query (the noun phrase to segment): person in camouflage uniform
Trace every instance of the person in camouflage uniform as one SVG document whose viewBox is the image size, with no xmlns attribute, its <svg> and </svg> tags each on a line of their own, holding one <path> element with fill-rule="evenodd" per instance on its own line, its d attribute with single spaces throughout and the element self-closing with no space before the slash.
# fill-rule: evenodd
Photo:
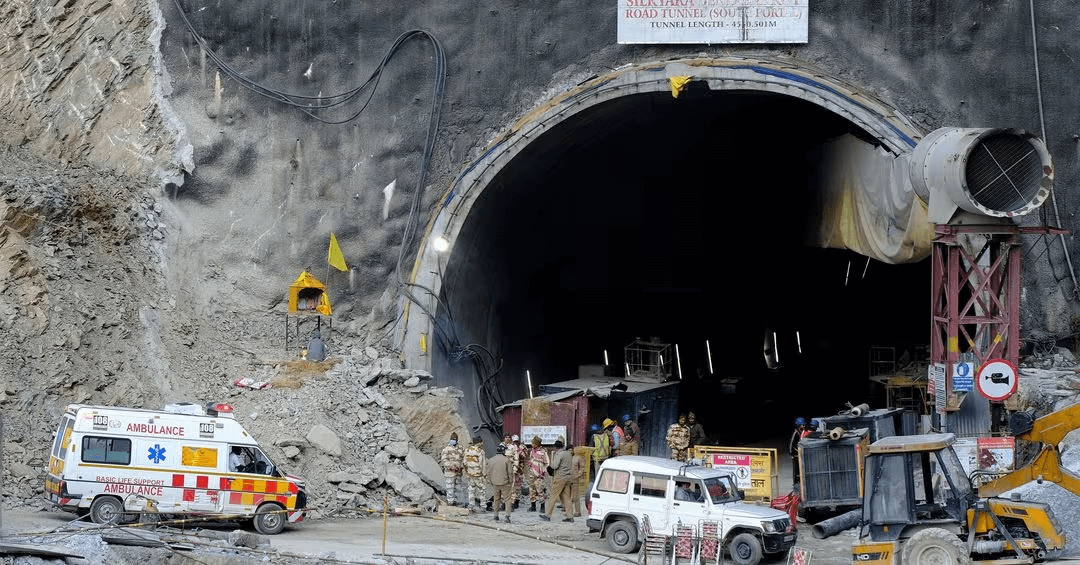
<svg viewBox="0 0 1080 565">
<path fill-rule="evenodd" d="M 447 447 L 446 445 L 440 453 L 440 465 L 444 474 L 447 503 L 452 506 L 456 505 L 456 500 L 461 481 L 463 465 L 463 450 L 457 443 L 458 436 L 456 432 L 451 434 Z"/>
<path fill-rule="evenodd" d="M 671 425 L 668 430 L 666 438 L 669 447 L 671 451 L 671 459 L 681 461 L 685 461 L 687 456 L 687 449 L 689 445 L 690 429 L 686 424 L 686 417 L 683 413 L 678 416 L 678 422 Z"/>
<path fill-rule="evenodd" d="M 487 498 L 486 492 L 487 488 L 487 480 L 486 476 L 487 458 L 484 451 L 482 439 L 478 436 L 473 436 L 471 445 L 465 449 L 463 456 L 465 476 L 468 482 L 467 493 L 467 499 L 470 504 L 475 504 L 474 511 L 479 512 L 484 509 L 484 502 Z"/>
<path fill-rule="evenodd" d="M 548 453 L 541 445 L 540 437 L 534 437 L 531 442 L 532 446 L 527 464 L 527 476 L 529 483 L 529 492 L 530 506 L 529 511 L 536 511 L 536 504 L 540 503 L 540 512 L 544 512 L 544 506 L 546 498 L 546 476 L 547 468 L 550 464 L 550 459 Z"/>
<path fill-rule="evenodd" d="M 510 460 L 513 471 L 513 475 L 511 483 L 511 501 L 514 508 L 517 508 L 522 482 L 522 474 L 524 467 L 526 456 L 526 448 L 521 444 L 519 435 L 513 435 L 510 446 L 506 448 L 504 453 L 508 460 Z"/>
</svg>

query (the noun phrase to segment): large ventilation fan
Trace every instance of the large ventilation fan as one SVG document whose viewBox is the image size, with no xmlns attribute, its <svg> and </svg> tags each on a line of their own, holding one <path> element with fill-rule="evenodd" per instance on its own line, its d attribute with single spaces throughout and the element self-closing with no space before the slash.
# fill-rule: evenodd
<svg viewBox="0 0 1080 565">
<path fill-rule="evenodd" d="M 942 128 L 930 133 L 919 142 L 911 157 L 909 175 L 916 193 L 929 205 L 929 221 L 942 224 L 949 223 L 958 208 L 976 214 L 994 217 L 1009 217 L 1026 215 L 1037 209 L 1050 194 L 1053 178 L 1053 165 L 1049 154 L 1041 140 L 1023 130 L 980 128 Z"/>
</svg>

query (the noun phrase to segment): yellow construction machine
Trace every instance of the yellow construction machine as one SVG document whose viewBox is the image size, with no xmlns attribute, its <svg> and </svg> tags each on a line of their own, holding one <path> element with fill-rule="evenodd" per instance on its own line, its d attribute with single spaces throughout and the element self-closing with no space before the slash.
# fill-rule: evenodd
<svg viewBox="0 0 1080 565">
<path fill-rule="evenodd" d="M 974 488 L 952 447 L 955 440 L 953 433 L 887 437 L 869 445 L 865 468 L 865 487 L 857 540 L 852 549 L 852 563 L 897 565 L 960 564 L 991 562 L 996 564 L 1033 563 L 1064 549 L 1066 541 L 1065 534 L 1048 504 L 997 496 L 1030 481 L 1052 481 L 1080 496 L 1080 478 L 1061 466 L 1058 445 L 1068 432 L 1080 426 L 1080 403 L 1037 419 L 1031 411 L 1015 413 L 1010 420 L 1011 433 L 1018 439 L 1042 444 L 1041 449 L 1032 460 L 1013 471 Z"/>
</svg>

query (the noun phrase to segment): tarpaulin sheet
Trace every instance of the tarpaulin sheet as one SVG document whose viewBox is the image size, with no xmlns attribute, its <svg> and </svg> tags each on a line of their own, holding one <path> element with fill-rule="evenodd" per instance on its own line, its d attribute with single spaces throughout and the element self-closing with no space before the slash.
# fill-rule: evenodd
<svg viewBox="0 0 1080 565">
<path fill-rule="evenodd" d="M 823 145 L 819 173 L 820 192 L 818 197 L 816 215 L 820 222 L 809 234 L 807 244 L 829 248 L 844 248 L 889 264 L 916 262 L 929 256 L 932 248 L 933 225 L 927 220 L 927 206 L 915 194 L 908 176 L 909 154 L 897 156 L 847 134 Z"/>
</svg>

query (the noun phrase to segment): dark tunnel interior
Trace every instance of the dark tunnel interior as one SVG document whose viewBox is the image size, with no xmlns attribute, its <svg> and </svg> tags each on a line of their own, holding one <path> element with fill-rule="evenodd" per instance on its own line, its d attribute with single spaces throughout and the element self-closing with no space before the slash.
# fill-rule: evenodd
<svg viewBox="0 0 1080 565">
<path fill-rule="evenodd" d="M 679 347 L 680 411 L 695 410 L 713 439 L 733 444 L 789 433 L 793 418 L 835 415 L 847 402 L 884 404 L 870 397 L 869 346 L 896 346 L 900 352 L 928 341 L 929 264 L 888 265 L 848 251 L 806 246 L 806 232 L 819 222 L 810 212 L 818 190 L 816 152 L 823 142 L 847 133 L 874 142 L 853 124 L 821 107 L 793 97 L 756 92 L 714 91 L 699 83 L 677 99 L 666 93 L 640 94 L 597 105 L 566 120 L 530 144 L 484 189 L 444 266 L 440 323 L 445 328 L 434 368 L 443 378 L 481 385 L 473 364 L 454 351 L 465 344 L 478 344 L 491 354 L 497 394 L 476 396 L 480 414 L 491 404 L 527 397 L 525 370 L 534 385 L 577 378 L 579 365 L 602 364 L 606 350 L 612 365 L 622 365 L 624 348 L 636 338 L 656 338 Z M 766 334 L 775 334 L 780 366 L 767 368 L 763 348 Z"/>
</svg>

